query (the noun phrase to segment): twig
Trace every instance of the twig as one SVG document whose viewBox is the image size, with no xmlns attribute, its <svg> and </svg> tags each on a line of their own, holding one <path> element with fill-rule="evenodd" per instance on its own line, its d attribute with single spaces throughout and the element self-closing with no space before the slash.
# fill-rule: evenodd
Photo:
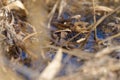
<svg viewBox="0 0 120 80">
<path fill-rule="evenodd" d="M 80 32 L 74 36 L 62 44 L 62 45 L 66 45 L 67 44 L 75 38 L 81 34 L 81 32 Z"/>
</svg>

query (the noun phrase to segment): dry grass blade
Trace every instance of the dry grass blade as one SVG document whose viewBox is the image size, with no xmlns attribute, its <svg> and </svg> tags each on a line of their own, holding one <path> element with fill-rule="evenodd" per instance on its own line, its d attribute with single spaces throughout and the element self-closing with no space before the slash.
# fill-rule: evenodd
<svg viewBox="0 0 120 80">
<path fill-rule="evenodd" d="M 113 9 L 103 6 L 97 6 L 99 5 L 95 6 L 95 11 L 99 11 L 106 12 L 112 12 L 113 10 Z"/>
<path fill-rule="evenodd" d="M 60 70 L 61 66 L 62 54 L 62 49 L 59 49 L 55 57 L 51 63 L 49 63 L 49 64 L 41 74 L 39 78 L 39 80 L 53 80 L 53 79 Z"/>
<path fill-rule="evenodd" d="M 120 33 L 116 34 L 105 39 L 99 42 L 99 44 L 103 43 L 107 41 L 111 40 L 120 36 Z"/>
<path fill-rule="evenodd" d="M 52 10 L 49 14 L 48 16 L 49 20 L 48 23 L 48 27 L 50 30 L 51 21 L 56 10 L 60 1 L 61 0 L 57 0 Z"/>
<path fill-rule="evenodd" d="M 81 46 L 82 47 L 83 47 L 89 38 L 90 35 L 93 30 L 97 28 L 96 27 L 108 17 L 113 14 L 120 9 L 120 6 L 118 7 L 113 11 L 104 16 L 99 19 L 96 23 L 92 24 L 88 27 L 90 31 L 89 32 L 87 36 L 86 34 L 86 39 Z"/>
<path fill-rule="evenodd" d="M 75 42 L 79 43 L 83 42 L 85 39 L 86 38 L 82 38 L 78 40 Z"/>
<path fill-rule="evenodd" d="M 91 26 L 89 27 L 91 31 L 93 30 L 102 22 L 108 17 L 113 14 L 120 9 L 120 6 L 118 7 L 113 11 L 102 17 L 93 25 L 89 25 Z"/>
<path fill-rule="evenodd" d="M 119 44 L 120 28 L 120 17 L 119 19 L 120 8 L 119 3 L 115 3 L 114 5 L 111 5 L 112 2 L 119 2 L 119 0 L 102 0 L 104 1 L 98 0 L 60 0 L 0 0 L 0 76 L 1 80 L 120 80 L 120 48 Z M 111 45 L 119 45 L 115 47 Z M 110 3 L 106 4 L 105 2 Z M 118 8 L 114 8 L 118 6 Z M 98 40 L 101 39 L 102 41 Z M 29 10 L 29 15 L 28 13 Z"/>
<path fill-rule="evenodd" d="M 31 37 L 37 34 L 36 32 L 31 34 L 30 34 L 23 39 L 22 41 L 24 42 Z"/>
<path fill-rule="evenodd" d="M 71 51 L 65 50 L 67 49 L 63 49 L 61 50 L 71 56 L 74 56 L 80 59 L 87 60 L 93 59 L 95 55 L 94 53 L 89 54 L 89 53 L 82 51 L 78 49 L 75 49 Z M 57 50 L 58 49 L 60 48 L 58 47 L 49 45 L 49 46 L 46 47 L 52 48 Z"/>
<path fill-rule="evenodd" d="M 101 58 L 106 55 L 111 54 L 109 53 L 115 50 L 120 49 L 120 46 L 116 46 L 118 47 L 108 47 L 102 50 L 97 53 L 96 53 L 95 57 L 97 58 Z"/>
<path fill-rule="evenodd" d="M 59 19 L 63 11 L 65 6 L 66 6 L 66 4 L 65 0 L 61 0 L 59 8 L 58 20 Z"/>
</svg>

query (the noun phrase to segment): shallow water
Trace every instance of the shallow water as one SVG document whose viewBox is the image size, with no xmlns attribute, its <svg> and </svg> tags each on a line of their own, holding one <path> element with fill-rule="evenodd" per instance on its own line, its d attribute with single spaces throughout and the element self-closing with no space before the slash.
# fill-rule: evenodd
<svg viewBox="0 0 120 80">
<path fill-rule="evenodd" d="M 62 62 L 63 65 L 61 70 L 58 76 L 61 76 L 68 75 L 68 74 L 76 72 L 84 63 L 84 61 L 78 61 L 80 60 L 76 57 L 67 55 L 66 53 L 63 53 L 63 57 Z M 93 31 L 90 35 L 90 36 L 87 42 L 84 47 L 83 51 L 90 52 L 88 53 L 92 53 L 96 52 L 95 46 L 96 44 L 94 38 L 94 33 Z M 98 27 L 97 30 L 97 35 L 98 39 L 102 40 L 106 38 L 106 34 L 101 30 L 102 29 Z M 87 22 L 85 21 L 88 21 L 91 25 L 93 23 L 93 19 L 88 19 L 92 17 L 89 15 L 88 15 L 84 17 L 83 17 L 79 20 Z M 67 41 L 68 40 L 77 34 L 77 32 L 71 32 L 73 33 L 69 33 L 66 38 L 65 40 Z M 63 19 L 65 19 L 65 20 L 69 19 L 70 15 L 66 12 L 63 14 L 62 15 Z M 78 37 L 74 38 L 71 42 L 74 42 L 79 39 L 85 36 L 82 34 L 81 33 Z M 52 54 L 52 53 L 47 56 L 52 60 L 54 58 L 55 54 Z M 74 48 L 79 48 L 80 46 L 80 44 L 75 44 Z M 72 23 L 76 22 L 76 19 L 75 21 L 73 18 Z"/>
</svg>

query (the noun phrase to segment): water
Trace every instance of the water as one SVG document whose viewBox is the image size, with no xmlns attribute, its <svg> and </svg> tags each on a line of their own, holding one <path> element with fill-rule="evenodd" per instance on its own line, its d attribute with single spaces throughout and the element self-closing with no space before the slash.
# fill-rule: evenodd
<svg viewBox="0 0 120 80">
<path fill-rule="evenodd" d="M 79 61 L 77 57 L 73 56 L 70 57 L 67 53 L 63 53 L 62 66 L 62 68 L 58 76 L 68 75 L 68 74 L 76 72 L 78 68 L 79 69 L 80 68 L 83 63 L 84 65 L 84 62 L 83 61 Z M 84 48 L 84 51 L 93 52 L 95 52 L 95 48 L 94 47 L 96 44 L 94 38 L 94 33 L 93 31 L 90 35 L 90 36 Z M 97 35 L 98 39 L 105 39 L 105 37 L 106 37 L 104 32 L 101 32 L 103 31 L 99 29 L 101 28 L 97 28 Z M 67 41 L 68 40 L 77 34 L 79 33 L 72 31 L 74 32 L 69 33 L 65 39 Z M 89 20 L 89 22 L 88 23 L 92 24 L 93 23 L 93 19 L 90 20 L 89 18 L 88 20 L 89 16 L 88 14 L 88 18 L 87 16 L 80 19 L 83 21 L 85 21 Z M 80 34 L 78 37 L 74 38 L 71 42 L 75 42 L 79 39 L 84 37 L 85 35 L 84 34 Z M 70 15 L 68 13 L 64 13 L 63 18 L 67 20 L 68 18 L 69 20 Z M 55 54 L 50 53 L 48 56 L 51 60 L 54 59 Z M 80 44 L 75 44 L 75 47 L 73 48 L 79 48 Z M 77 21 L 74 19 L 70 21 L 73 23 Z"/>
</svg>

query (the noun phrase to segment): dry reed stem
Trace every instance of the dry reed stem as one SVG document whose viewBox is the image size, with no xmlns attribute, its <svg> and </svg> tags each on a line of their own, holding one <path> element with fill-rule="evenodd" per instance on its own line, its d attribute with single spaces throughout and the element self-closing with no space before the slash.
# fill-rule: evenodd
<svg viewBox="0 0 120 80">
<path fill-rule="evenodd" d="M 120 36 L 120 33 L 116 34 L 105 39 L 99 42 L 99 44 L 103 43 L 107 41 L 111 40 Z"/>
<path fill-rule="evenodd" d="M 39 80 L 53 80 L 53 79 L 60 70 L 62 63 L 61 65 L 62 57 L 62 49 L 59 49 L 55 57 L 51 63 L 49 63 L 49 64 L 41 74 L 40 73 Z"/>
<path fill-rule="evenodd" d="M 120 6 L 118 7 L 113 11 L 109 13 L 106 15 L 105 15 L 99 19 L 96 23 L 92 24 L 88 27 L 90 31 L 89 32 L 86 36 L 86 39 L 81 46 L 82 47 L 83 47 L 89 38 L 90 35 L 93 30 L 97 28 L 96 27 L 108 17 L 113 14 L 120 9 Z"/>
<path fill-rule="evenodd" d="M 111 52 L 115 50 L 120 49 L 120 46 L 113 47 L 112 45 L 112 47 L 108 47 L 102 50 L 97 53 L 96 53 L 95 57 L 98 58 L 102 58 L 102 57 L 107 55 L 111 53 Z"/>
<path fill-rule="evenodd" d="M 87 60 L 94 59 L 95 54 L 93 53 L 90 54 L 86 52 L 82 51 L 78 49 L 75 49 L 71 51 L 65 50 L 67 49 L 62 49 L 62 51 L 71 56 L 74 56 L 80 59 Z M 49 48 L 57 49 L 56 50 L 60 48 L 60 47 L 53 46 L 51 45 L 46 46 Z"/>
<path fill-rule="evenodd" d="M 48 29 L 50 29 L 51 25 L 51 21 L 56 10 L 58 6 L 60 0 L 57 0 L 52 9 L 48 16 L 49 20 L 48 23 Z"/>
<path fill-rule="evenodd" d="M 57 19 L 59 19 L 63 11 L 65 6 L 67 5 L 66 0 L 61 0 L 59 7 L 59 11 Z"/>
</svg>

